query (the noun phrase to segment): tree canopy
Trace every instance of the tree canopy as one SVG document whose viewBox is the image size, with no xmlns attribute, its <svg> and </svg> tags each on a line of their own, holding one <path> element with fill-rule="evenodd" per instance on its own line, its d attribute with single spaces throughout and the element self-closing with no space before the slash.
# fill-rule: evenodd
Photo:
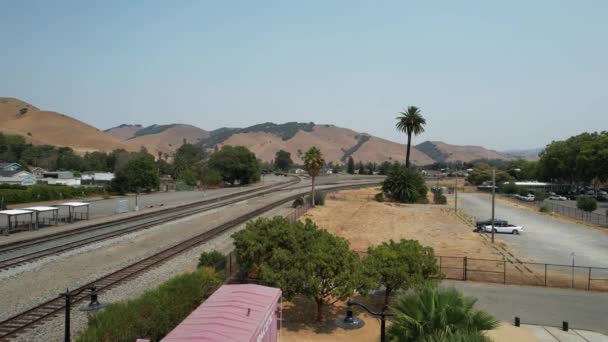
<svg viewBox="0 0 608 342">
<path fill-rule="evenodd" d="M 438 275 L 439 271 L 433 249 L 430 247 L 423 247 L 417 240 L 405 240 L 403 239 L 398 242 L 391 240 L 378 246 L 373 246 L 368 248 L 368 254 L 363 260 L 363 272 L 374 288 L 385 287 L 385 305 L 389 304 L 389 297 L 394 290 L 405 290 L 423 285 L 431 281 L 431 277 Z"/>
<path fill-rule="evenodd" d="M 294 164 L 292 159 L 291 158 L 291 153 L 283 150 L 276 151 L 274 163 L 275 167 L 279 169 L 284 171 L 288 171 L 291 167 Z"/>
<path fill-rule="evenodd" d="M 115 178 L 111 181 L 112 188 L 121 193 L 142 191 L 149 191 L 158 188 L 160 180 L 159 174 L 155 164 L 154 159 L 150 154 L 140 153 L 139 154 L 127 162 L 125 166 L 116 172 Z"/>
<path fill-rule="evenodd" d="M 247 224 L 247 228 L 233 234 L 237 258 L 241 270 L 250 276 L 258 276 L 265 284 L 281 288 L 286 299 L 290 299 L 297 295 L 302 295 L 314 301 L 317 305 L 316 320 L 322 320 L 322 307 L 332 301 L 343 300 L 351 296 L 357 287 L 360 264 L 358 255 L 349 249 L 348 241 L 319 228 L 309 219 L 304 223 L 298 221 L 290 222 L 286 218 L 277 216 L 271 219 L 261 218 Z"/>
<path fill-rule="evenodd" d="M 353 174 L 355 173 L 355 165 L 354 161 L 352 157 L 350 157 L 348 158 L 347 167 L 347 173 L 352 175 Z"/>
<path fill-rule="evenodd" d="M 423 133 L 425 129 L 423 128 L 426 124 L 426 119 L 422 116 L 419 108 L 415 106 L 408 106 L 407 110 L 405 110 L 398 114 L 402 114 L 395 119 L 397 119 L 396 128 L 397 130 L 406 134 L 408 138 L 406 156 L 406 167 L 410 167 L 410 159 L 411 141 L 412 135 L 418 135 Z"/>
<path fill-rule="evenodd" d="M 218 171 L 221 175 L 224 181 L 233 185 L 237 182 L 242 185 L 252 183 L 258 181 L 260 178 L 260 168 L 258 162 L 254 153 L 242 146 L 231 146 L 227 145 L 222 147 L 222 149 L 211 155 L 208 163 L 210 168 Z"/>
</svg>

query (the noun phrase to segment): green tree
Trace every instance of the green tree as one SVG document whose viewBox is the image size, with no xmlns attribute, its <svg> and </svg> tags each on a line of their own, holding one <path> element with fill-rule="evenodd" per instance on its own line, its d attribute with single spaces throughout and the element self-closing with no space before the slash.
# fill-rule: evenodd
<svg viewBox="0 0 608 342">
<path fill-rule="evenodd" d="M 597 210 L 597 202 L 594 198 L 590 197 L 579 196 L 576 201 L 577 205 L 577 208 L 582 210 L 586 212 L 592 212 L 596 210 Z"/>
<path fill-rule="evenodd" d="M 319 175 L 320 171 L 323 166 L 325 162 L 323 156 L 321 152 L 317 147 L 313 146 L 306 151 L 304 158 L 304 166 L 308 173 L 311 177 L 311 199 L 315 198 L 315 178 Z M 314 209 L 315 203 L 311 200 L 311 205 Z"/>
<path fill-rule="evenodd" d="M 176 150 L 173 168 L 174 173 L 173 175 L 176 180 L 183 182 L 188 185 L 192 186 L 196 185 L 198 180 L 200 180 L 202 176 L 201 172 L 202 168 L 202 163 L 204 156 L 203 150 L 199 147 L 191 144 L 185 143 Z"/>
<path fill-rule="evenodd" d="M 360 175 L 365 175 L 366 173 L 365 167 L 363 163 L 361 163 L 359 168 L 358 173 Z"/>
<path fill-rule="evenodd" d="M 387 175 L 389 172 L 391 168 L 391 163 L 387 161 L 385 161 L 379 165 L 379 174 L 382 175 Z"/>
<path fill-rule="evenodd" d="M 355 172 L 355 165 L 354 161 L 352 157 L 350 157 L 348 158 L 347 167 L 347 173 L 353 175 Z"/>
<path fill-rule="evenodd" d="M 398 114 L 402 114 L 396 118 L 397 120 L 396 126 L 397 130 L 401 132 L 406 133 L 408 137 L 406 157 L 406 168 L 410 168 L 410 157 L 411 141 L 412 135 L 418 135 L 423 133 L 425 129 L 423 128 L 426 124 L 426 119 L 422 116 L 419 108 L 414 106 L 408 106 L 407 110 L 405 110 Z"/>
<path fill-rule="evenodd" d="M 412 203 L 420 201 L 425 201 L 426 197 L 427 189 L 425 181 L 421 173 L 417 170 L 410 168 L 396 167 L 391 170 L 382 185 L 382 191 L 392 199 L 399 202 Z"/>
<path fill-rule="evenodd" d="M 363 260 L 363 268 L 364 276 L 370 279 L 373 288 L 385 287 L 385 295 L 384 304 L 388 305 L 390 296 L 394 290 L 406 290 L 418 287 L 432 281 L 431 276 L 437 276 L 439 271 L 434 253 L 432 247 L 423 247 L 417 240 L 406 240 L 402 239 L 397 243 L 392 240 L 385 242 L 381 245 L 368 248 L 368 254 Z"/>
<path fill-rule="evenodd" d="M 225 145 L 217 152 L 211 156 L 208 163 L 210 168 L 217 170 L 221 175 L 223 180 L 233 185 L 237 181 L 242 185 L 248 184 L 258 181 L 260 178 L 260 169 L 259 164 L 254 153 L 242 146 L 233 146 Z"/>
<path fill-rule="evenodd" d="M 479 333 L 485 330 L 490 330 L 498 327 L 498 321 L 485 312 L 474 308 L 476 299 L 465 296 L 454 288 L 436 288 L 426 287 L 413 293 L 401 296 L 393 307 L 394 316 L 393 323 L 388 330 L 388 336 L 391 341 L 409 342 L 420 341 L 437 341 L 438 334 L 446 334 Z"/>
<path fill-rule="evenodd" d="M 285 171 L 289 171 L 289 170 L 293 164 L 293 162 L 291 158 L 291 153 L 283 150 L 280 150 L 276 152 L 275 156 L 274 165 L 279 169 Z"/>
<path fill-rule="evenodd" d="M 349 242 L 317 227 L 311 220 L 290 222 L 286 218 L 277 216 L 271 219 L 261 218 L 248 223 L 245 229 L 233 234 L 235 248 L 240 269 L 247 275 L 256 275 L 269 285 L 281 288 L 284 296 L 288 301 L 297 295 L 302 295 L 314 301 L 317 305 L 316 321 L 322 321 L 322 308 L 327 304 L 332 304 L 337 300 L 344 300 L 353 294 L 359 282 L 360 261 L 357 254 L 349 249 Z"/>
<path fill-rule="evenodd" d="M 112 187 L 117 191 L 121 193 L 129 191 L 135 192 L 143 190 L 148 191 L 158 188 L 160 181 L 157 167 L 152 156 L 148 154 L 139 153 L 135 157 L 128 161 L 126 165 L 116 173 L 115 177 L 112 181 Z"/>
</svg>

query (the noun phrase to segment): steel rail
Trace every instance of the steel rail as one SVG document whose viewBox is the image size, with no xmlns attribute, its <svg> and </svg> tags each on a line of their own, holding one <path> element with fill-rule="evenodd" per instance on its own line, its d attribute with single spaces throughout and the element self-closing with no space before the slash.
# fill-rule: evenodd
<svg viewBox="0 0 608 342">
<path fill-rule="evenodd" d="M 98 293 L 106 291 L 128 280 L 133 279 L 152 267 L 158 266 L 169 259 L 208 241 L 237 226 L 268 211 L 295 199 L 303 195 L 305 193 L 298 193 L 275 201 L 213 228 L 205 232 L 176 244 L 159 252 L 97 279 L 72 291 L 74 295 L 73 304 L 82 301 L 86 296 L 84 289 L 93 287 L 97 288 Z M 0 341 L 6 341 L 27 329 L 32 328 L 55 316 L 65 308 L 64 298 L 59 296 L 13 316 L 0 322 Z M 330 191 L 372 186 L 379 182 L 361 183 L 331 187 L 323 190 Z"/>
</svg>

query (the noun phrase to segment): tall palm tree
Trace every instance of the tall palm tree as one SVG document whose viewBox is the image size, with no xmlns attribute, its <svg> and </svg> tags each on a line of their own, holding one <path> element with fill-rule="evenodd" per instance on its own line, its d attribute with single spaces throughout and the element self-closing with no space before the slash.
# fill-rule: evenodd
<svg viewBox="0 0 608 342">
<path fill-rule="evenodd" d="M 307 150 L 304 156 L 304 162 L 305 168 L 312 179 L 311 196 L 311 203 L 312 207 L 315 207 L 315 178 L 319 175 L 320 171 L 323 166 L 325 162 L 323 156 L 321 152 L 317 147 L 313 146 Z"/>
<path fill-rule="evenodd" d="M 409 106 L 406 111 L 400 112 L 398 114 L 402 114 L 396 118 L 397 120 L 396 126 L 397 130 L 401 132 L 406 133 L 408 137 L 406 157 L 406 167 L 410 167 L 410 157 L 411 141 L 412 135 L 418 135 L 424 132 L 424 127 L 426 124 L 426 119 L 422 116 L 419 108 L 415 106 Z"/>
<path fill-rule="evenodd" d="M 496 328 L 498 323 L 493 317 L 485 312 L 474 308 L 476 298 L 464 297 L 462 293 L 453 288 L 434 288 L 426 287 L 411 294 L 407 294 L 399 298 L 393 309 L 395 315 L 393 322 L 388 331 L 389 340 L 404 342 L 441 340 L 440 336 L 448 336 L 454 334 L 472 334 Z"/>
</svg>

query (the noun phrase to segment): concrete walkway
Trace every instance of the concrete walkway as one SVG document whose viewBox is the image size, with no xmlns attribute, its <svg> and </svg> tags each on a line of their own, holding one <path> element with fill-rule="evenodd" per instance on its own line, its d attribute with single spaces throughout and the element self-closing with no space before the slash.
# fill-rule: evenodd
<svg viewBox="0 0 608 342">
<path fill-rule="evenodd" d="M 600 333 L 585 330 L 571 329 L 567 332 L 562 330 L 561 328 L 553 327 L 530 325 L 522 325 L 519 329 L 526 329 L 540 342 L 557 342 L 555 341 L 564 342 L 608 342 L 608 336 Z"/>
</svg>

